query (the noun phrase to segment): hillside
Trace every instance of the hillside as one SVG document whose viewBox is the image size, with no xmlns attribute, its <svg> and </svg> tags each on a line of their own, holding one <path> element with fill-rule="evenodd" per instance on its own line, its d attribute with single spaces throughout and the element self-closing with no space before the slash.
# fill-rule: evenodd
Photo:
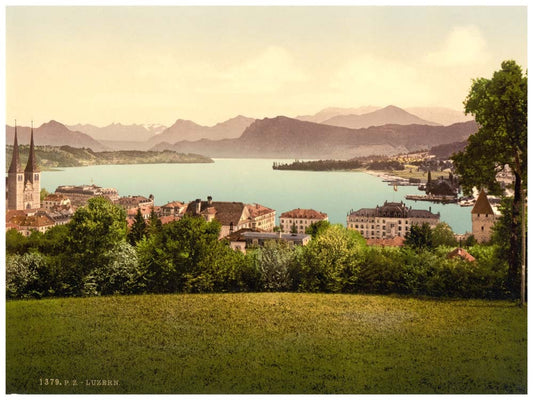
<svg viewBox="0 0 533 400">
<path fill-rule="evenodd" d="M 465 139 L 465 141 L 449 143 L 450 144 L 444 144 L 437 146 L 432 147 L 429 151 L 429 154 L 434 155 L 438 159 L 445 160 L 450 159 L 453 154 L 463 151 L 467 145 L 468 142 Z"/>
<path fill-rule="evenodd" d="M 392 155 L 420 149 L 427 149 L 435 145 L 464 140 L 477 130 L 477 125 L 473 122 L 452 125 L 447 127 L 422 125 L 390 125 L 360 129 L 351 129 L 302 121 L 281 116 L 274 118 L 267 118 L 256 121 L 246 129 L 240 138 L 214 141 L 208 140 L 178 142 L 171 147 L 174 151 L 199 153 L 212 157 L 259 158 L 263 157 L 274 158 L 345 159 L 367 155 Z M 169 145 L 160 145 L 153 148 L 161 150 Z"/>
<path fill-rule="evenodd" d="M 34 128 L 34 137 L 35 145 L 42 145 L 59 146 L 66 145 L 79 148 L 90 148 L 95 151 L 101 151 L 108 150 L 108 148 L 90 136 L 84 133 L 70 130 L 64 125 L 56 121 L 52 120 L 47 123 L 42 124 L 39 128 Z M 19 144 L 29 144 L 31 128 L 29 127 L 17 126 L 17 133 Z M 14 127 L 6 125 L 6 144 L 13 144 L 14 138 Z"/>
<path fill-rule="evenodd" d="M 91 165 L 116 164 L 140 164 L 163 163 L 213 163 L 212 159 L 196 154 L 181 154 L 168 150 L 160 152 L 146 151 L 114 151 L 95 152 L 90 149 L 67 146 L 56 147 L 50 146 L 36 146 L 35 150 L 38 165 L 41 170 L 51 169 L 61 167 L 73 167 Z M 27 162 L 29 151 L 29 146 L 20 145 L 19 150 L 22 168 Z M 6 171 L 12 157 L 13 146 L 6 146 Z"/>
<path fill-rule="evenodd" d="M 372 126 L 379 126 L 388 124 L 411 125 L 409 124 L 430 125 L 440 125 L 434 122 L 424 120 L 415 115 L 395 106 L 387 106 L 387 107 L 368 113 L 359 115 L 355 114 L 347 115 L 339 115 L 323 121 L 322 123 L 325 124 L 350 128 L 354 129 L 365 128 Z"/>
<path fill-rule="evenodd" d="M 198 125 L 192 121 L 179 119 L 170 127 L 149 139 L 147 145 L 151 147 L 162 142 L 174 143 L 186 140 L 191 141 L 203 139 L 209 139 L 213 140 L 233 138 L 238 138 L 248 126 L 254 122 L 254 119 L 242 116 L 238 116 L 223 122 L 215 125 L 211 127 Z"/>
<path fill-rule="evenodd" d="M 520 308 L 510 301 L 420 299 L 394 296 L 292 293 L 238 293 L 234 294 L 192 294 L 94 297 L 24 301 L 7 301 L 6 306 L 6 393 L 43 394 L 280 394 L 391 394 L 480 394 L 527 393 L 527 308 Z M 96 379 L 118 380 L 118 385 L 97 386 Z M 60 385 L 40 383 L 40 379 L 59 379 Z"/>
</svg>

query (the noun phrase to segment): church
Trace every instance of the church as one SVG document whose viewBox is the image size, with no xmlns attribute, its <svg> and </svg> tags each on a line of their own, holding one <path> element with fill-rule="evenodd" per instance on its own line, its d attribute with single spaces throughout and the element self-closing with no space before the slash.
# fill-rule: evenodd
<svg viewBox="0 0 533 400">
<path fill-rule="evenodd" d="M 40 171 L 37 166 L 34 146 L 33 125 L 31 129 L 30 149 L 27 164 L 24 170 L 21 169 L 17 133 L 17 128 L 15 125 L 15 132 L 12 158 L 8 173 L 6 185 L 7 193 L 7 210 L 20 210 L 37 209 L 41 207 L 40 200 Z"/>
</svg>

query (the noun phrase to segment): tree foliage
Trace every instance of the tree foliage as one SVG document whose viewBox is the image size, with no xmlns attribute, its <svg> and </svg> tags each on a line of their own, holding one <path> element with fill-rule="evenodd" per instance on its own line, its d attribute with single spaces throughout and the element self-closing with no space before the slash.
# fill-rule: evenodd
<svg viewBox="0 0 533 400">
<path fill-rule="evenodd" d="M 427 223 L 420 225 L 417 224 L 411 225 L 409 232 L 406 234 L 405 239 L 404 245 L 412 248 L 420 250 L 424 250 L 431 249 L 433 245 L 432 231 L 430 225 Z"/>
<path fill-rule="evenodd" d="M 499 71 L 494 72 L 492 79 L 481 78 L 475 79 L 464 103 L 466 113 L 473 115 L 480 127 L 477 133 L 469 137 L 467 148 L 453 157 L 455 167 L 461 178 L 463 189 L 466 193 L 471 193 L 473 187 L 486 188 L 492 193 L 501 194 L 502 189 L 496 180 L 496 174 L 508 166 L 514 175 L 514 193 L 510 223 L 509 245 L 512 250 L 509 254 L 509 270 L 508 279 L 509 289 L 517 295 L 520 287 L 519 271 L 521 260 L 521 250 L 519 245 L 520 229 L 519 219 L 523 188 L 527 181 L 527 75 L 523 75 L 521 67 L 514 61 L 504 61 Z"/>
<path fill-rule="evenodd" d="M 431 236 L 432 245 L 435 247 L 442 246 L 452 247 L 457 245 L 457 241 L 453 232 L 453 231 L 449 225 L 443 222 L 440 222 L 432 229 Z"/>
</svg>

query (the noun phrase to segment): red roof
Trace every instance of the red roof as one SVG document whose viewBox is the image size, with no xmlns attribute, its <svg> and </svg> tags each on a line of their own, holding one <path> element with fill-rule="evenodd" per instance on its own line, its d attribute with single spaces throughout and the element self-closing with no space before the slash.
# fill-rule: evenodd
<svg viewBox="0 0 533 400">
<path fill-rule="evenodd" d="M 299 209 L 294 209 L 290 211 L 282 213 L 280 217 L 283 218 L 293 218 L 314 219 L 323 219 L 327 218 L 327 214 L 311 209 L 303 209 L 297 208 Z"/>
<path fill-rule="evenodd" d="M 248 212 L 249 210 L 250 217 L 255 218 L 260 216 L 269 214 L 274 212 L 276 211 L 272 209 L 259 204 L 247 204 Z"/>
<path fill-rule="evenodd" d="M 451 252 L 447 254 L 447 258 L 451 258 L 460 257 L 470 262 L 476 261 L 475 260 L 475 258 L 465 250 L 462 248 L 456 248 Z"/>
</svg>

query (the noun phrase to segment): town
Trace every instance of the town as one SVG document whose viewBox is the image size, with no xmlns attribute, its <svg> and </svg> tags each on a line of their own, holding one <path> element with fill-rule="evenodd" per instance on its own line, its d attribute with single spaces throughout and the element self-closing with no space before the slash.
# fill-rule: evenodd
<svg viewBox="0 0 533 400">
<path fill-rule="evenodd" d="M 189 202 L 175 201 L 156 206 L 154 196 L 132 195 L 120 196 L 116 189 L 100 187 L 94 184 L 73 186 L 65 185 L 56 188 L 55 193 L 47 194 L 41 199 L 41 187 L 40 170 L 36 160 L 32 128 L 28 161 L 25 170 L 21 169 L 17 135 L 15 127 L 13 153 L 6 181 L 6 230 L 14 229 L 27 236 L 36 231 L 43 233 L 54 226 L 69 223 L 76 209 L 86 205 L 90 198 L 103 197 L 125 209 L 128 226 L 132 226 L 139 215 L 147 222 L 153 214 L 164 224 L 181 219 L 186 215 L 198 216 L 209 222 L 216 220 L 221 224 L 219 239 L 226 239 L 232 249 L 242 251 L 251 246 L 261 245 L 270 240 L 285 241 L 292 245 L 306 245 L 311 237 L 307 232 L 311 225 L 328 219 L 327 214 L 313 209 L 295 209 L 283 212 L 279 217 L 280 224 L 276 227 L 276 210 L 260 204 L 248 204 L 236 201 L 218 201 L 209 196 L 206 200 L 198 199 Z M 382 205 L 348 212 L 346 220 L 346 228 L 360 232 L 370 245 L 389 246 L 401 246 L 412 225 L 428 224 L 433 229 L 440 221 L 440 214 L 429 210 L 408 208 L 403 202 L 386 202 Z M 476 241 L 481 243 L 490 241 L 491 229 L 499 215 L 497 208 L 493 209 L 485 192 L 481 190 L 472 210 L 472 235 Z M 450 191 L 456 194 L 456 181 L 450 172 L 450 178 L 431 179 L 431 170 L 428 170 L 428 177 L 425 189 L 429 195 L 444 195 Z M 470 234 L 455 235 L 458 241 L 465 240 Z"/>
</svg>

